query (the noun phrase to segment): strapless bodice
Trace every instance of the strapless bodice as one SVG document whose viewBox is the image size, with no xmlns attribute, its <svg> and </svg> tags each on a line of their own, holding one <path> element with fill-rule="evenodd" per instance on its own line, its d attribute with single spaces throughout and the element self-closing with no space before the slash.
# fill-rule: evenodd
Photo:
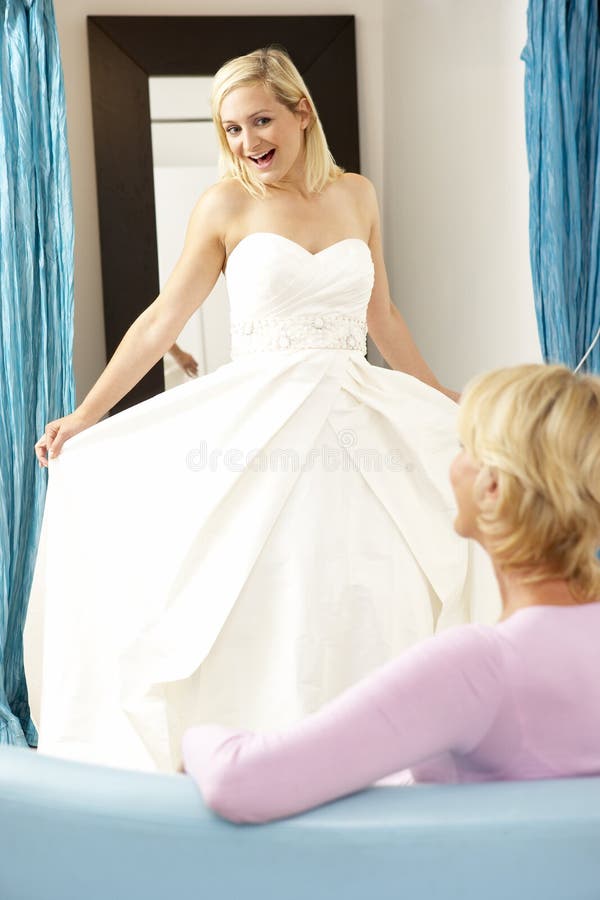
<svg viewBox="0 0 600 900">
<path fill-rule="evenodd" d="M 374 267 L 368 243 L 359 238 L 345 238 L 314 254 L 292 240 L 273 232 L 254 232 L 243 238 L 229 255 L 226 276 L 230 307 L 232 359 L 247 353 L 309 349 L 347 349 L 366 353 L 366 312 L 374 281 Z"/>
</svg>

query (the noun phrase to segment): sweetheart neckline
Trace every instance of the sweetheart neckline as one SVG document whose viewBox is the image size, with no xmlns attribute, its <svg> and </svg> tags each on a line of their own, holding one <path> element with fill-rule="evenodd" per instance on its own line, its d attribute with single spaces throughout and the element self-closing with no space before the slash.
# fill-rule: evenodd
<svg viewBox="0 0 600 900">
<path fill-rule="evenodd" d="M 364 239 L 356 237 L 350 237 L 339 240 L 318 251 L 314 252 L 310 251 L 301 244 L 285 236 L 275 232 L 265 231 L 255 231 L 248 234 L 241 238 L 229 254 L 226 260 L 226 266 L 224 274 L 226 275 L 229 265 L 231 259 L 240 245 L 250 238 L 262 235 L 267 235 L 276 237 L 300 249 L 300 250 L 314 258 L 344 243 L 351 241 L 357 241 L 365 246 L 370 254 L 370 248 L 368 244 Z"/>
</svg>

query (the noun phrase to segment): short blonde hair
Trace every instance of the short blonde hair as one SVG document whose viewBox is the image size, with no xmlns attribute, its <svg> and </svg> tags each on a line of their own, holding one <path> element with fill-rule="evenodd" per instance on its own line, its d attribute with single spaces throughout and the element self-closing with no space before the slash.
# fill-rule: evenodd
<svg viewBox="0 0 600 900">
<path fill-rule="evenodd" d="M 600 544 L 600 378 L 592 375 L 576 375 L 561 365 L 523 365 L 499 370 L 479 376 L 468 384 L 461 402 L 458 425 L 461 441 L 471 456 L 483 466 L 476 487 L 482 484 L 488 467 L 495 473 L 498 485 L 498 501 L 481 506 L 478 525 L 497 564 L 505 570 L 518 571 L 529 583 L 552 579 L 565 579 L 580 602 L 600 599 L 600 564 L 597 555 Z"/>
<path fill-rule="evenodd" d="M 260 199 L 266 195 L 266 187 L 248 166 L 231 152 L 220 116 L 221 103 L 229 93 L 239 87 L 260 84 L 270 89 L 278 102 L 294 113 L 302 97 L 307 99 L 311 112 L 311 119 L 305 131 L 305 158 L 306 186 L 310 192 L 320 192 L 330 181 L 334 181 L 343 174 L 344 170 L 336 164 L 328 147 L 324 132 L 313 101 L 305 83 L 289 56 L 284 50 L 269 46 L 232 59 L 225 63 L 215 75 L 211 97 L 211 110 L 220 145 L 219 170 L 221 178 L 237 178 L 253 197 Z"/>
</svg>

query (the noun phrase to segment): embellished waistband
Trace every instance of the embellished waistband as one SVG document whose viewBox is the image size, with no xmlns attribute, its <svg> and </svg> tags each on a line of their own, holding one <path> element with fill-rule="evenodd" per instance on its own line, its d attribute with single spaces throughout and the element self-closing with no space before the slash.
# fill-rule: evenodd
<svg viewBox="0 0 600 900">
<path fill-rule="evenodd" d="M 336 313 L 308 315 L 280 318 L 274 317 L 238 321 L 231 324 L 231 359 L 243 354 L 274 350 L 331 349 L 344 349 L 357 350 L 365 355 L 367 329 L 365 320 Z"/>
</svg>

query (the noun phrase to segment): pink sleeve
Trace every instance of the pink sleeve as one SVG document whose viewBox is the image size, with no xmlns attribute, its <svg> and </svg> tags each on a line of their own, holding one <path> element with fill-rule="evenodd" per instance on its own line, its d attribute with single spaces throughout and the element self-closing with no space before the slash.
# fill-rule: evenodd
<svg viewBox="0 0 600 900">
<path fill-rule="evenodd" d="M 261 734 L 209 725 L 192 728 L 183 737 L 184 768 L 196 780 L 209 807 L 222 816 L 236 822 L 263 822 L 288 816 L 368 786 L 379 779 L 445 752 L 467 752 L 476 746 L 489 729 L 497 713 L 503 689 L 500 658 L 492 629 L 470 625 L 457 627 L 417 645 L 293 727 L 280 732 Z"/>
</svg>

